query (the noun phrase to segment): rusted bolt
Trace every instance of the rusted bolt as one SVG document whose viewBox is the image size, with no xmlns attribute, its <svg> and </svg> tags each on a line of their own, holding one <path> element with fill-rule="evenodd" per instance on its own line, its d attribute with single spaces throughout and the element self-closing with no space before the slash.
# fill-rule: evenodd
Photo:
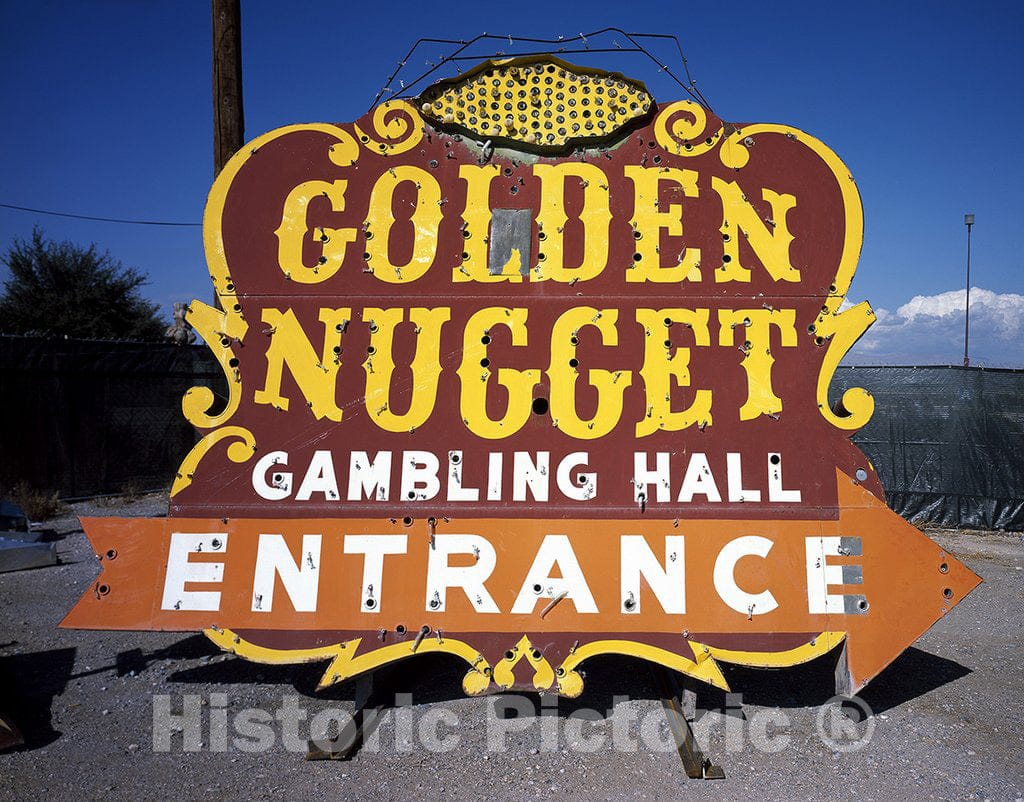
<svg viewBox="0 0 1024 802">
<path fill-rule="evenodd" d="M 563 591 L 552 599 L 546 607 L 541 611 L 540 616 L 542 619 L 563 599 L 568 595 L 568 591 Z"/>
<path fill-rule="evenodd" d="M 411 649 L 414 653 L 418 648 L 423 640 L 430 631 L 430 627 L 426 625 L 423 625 L 418 632 L 416 637 L 412 645 Z"/>
</svg>

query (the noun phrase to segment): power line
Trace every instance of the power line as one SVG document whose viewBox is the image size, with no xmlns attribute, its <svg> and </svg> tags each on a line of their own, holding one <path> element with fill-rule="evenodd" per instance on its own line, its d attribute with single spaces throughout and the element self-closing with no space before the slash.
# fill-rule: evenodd
<svg viewBox="0 0 1024 802">
<path fill-rule="evenodd" d="M 371 104 L 371 109 L 384 94 L 400 97 L 410 94 L 411 89 L 447 64 L 500 56 L 507 57 L 540 55 L 543 51 L 532 51 L 513 53 L 498 51 L 492 54 L 463 55 L 472 45 L 482 41 L 508 41 L 511 47 L 535 44 L 560 45 L 556 53 L 639 53 L 644 55 L 700 104 L 710 110 L 710 105 L 696 85 L 677 37 L 667 34 L 629 32 L 613 26 L 588 33 L 554 39 L 492 35 L 485 32 L 469 40 L 457 40 L 430 38 L 419 38 L 388 78 L 384 86 L 377 94 Z M 390 87 L 417 49 L 426 43 L 456 45 L 456 49 L 440 58 L 439 63 L 427 62 L 430 69 L 407 84 L 402 80 L 400 92 L 396 92 Z M 0 208 L 58 217 L 119 224 L 168 227 L 201 227 L 201 223 L 125 219 L 52 211 L 11 204 L 0 203 Z M 640 43 L 641 39 L 669 40 L 675 44 L 687 83 L 680 80 L 668 65 L 659 60 Z M 624 38 L 632 47 L 624 47 L 612 39 L 614 47 L 591 48 L 588 39 L 604 37 L 616 33 Z M 567 48 L 567 44 L 582 43 L 583 48 Z"/>
<path fill-rule="evenodd" d="M 170 227 L 201 227 L 202 223 L 138 220 L 85 215 L 32 208 L 12 204 L 0 203 L 0 208 L 5 208 L 20 211 L 52 216 L 84 220 L 122 224 Z"/>
</svg>

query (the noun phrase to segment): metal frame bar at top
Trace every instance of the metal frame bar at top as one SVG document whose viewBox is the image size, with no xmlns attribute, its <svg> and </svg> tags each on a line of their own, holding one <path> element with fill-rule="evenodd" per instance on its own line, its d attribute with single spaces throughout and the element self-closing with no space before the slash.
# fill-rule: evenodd
<svg viewBox="0 0 1024 802">
<path fill-rule="evenodd" d="M 677 37 L 671 34 L 631 33 L 616 27 L 607 27 L 596 31 L 567 38 L 550 39 L 531 37 L 499 36 L 484 32 L 469 40 L 455 40 L 424 37 L 417 40 L 389 76 L 384 86 L 378 91 L 370 105 L 371 110 L 386 93 L 396 98 L 410 95 L 413 88 L 428 78 L 448 63 L 454 64 L 467 60 L 484 60 L 488 58 L 542 55 L 549 51 L 540 51 L 508 53 L 500 51 L 488 54 L 464 55 L 465 51 L 478 42 L 487 40 L 506 41 L 514 48 L 517 42 L 527 44 L 560 45 L 556 53 L 615 52 L 642 53 L 657 65 L 659 72 L 664 72 L 705 109 L 712 111 L 710 104 L 697 87 Z M 407 84 L 401 80 L 399 91 L 392 90 L 392 85 L 409 60 L 420 46 L 428 43 L 458 46 L 453 51 L 441 57 L 438 63 L 427 61 L 429 69 Z M 687 82 L 681 81 L 668 65 L 661 62 L 637 40 L 641 39 L 667 39 L 675 43 Z M 625 37 L 633 47 L 623 48 L 613 39 L 614 48 L 590 48 L 588 40 L 592 37 L 597 37 L 614 33 Z M 566 49 L 565 45 L 583 42 L 584 49 Z"/>
</svg>

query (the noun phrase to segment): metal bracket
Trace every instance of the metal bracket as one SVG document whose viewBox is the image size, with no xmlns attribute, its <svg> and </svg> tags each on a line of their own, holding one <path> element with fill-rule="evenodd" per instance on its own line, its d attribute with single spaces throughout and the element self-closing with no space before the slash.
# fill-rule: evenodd
<svg viewBox="0 0 1024 802">
<path fill-rule="evenodd" d="M 662 704 L 666 714 L 667 722 L 677 745 L 677 751 L 689 779 L 725 779 L 724 770 L 705 756 L 698 745 L 685 711 L 688 707 L 692 716 L 695 705 L 695 692 L 684 686 L 681 690 L 674 674 L 659 666 L 653 669 L 663 693 Z"/>
<path fill-rule="evenodd" d="M 306 757 L 306 761 L 331 760 L 349 760 L 353 758 L 365 740 L 380 724 L 382 706 L 372 706 L 370 701 L 375 701 L 374 672 L 368 672 L 356 678 L 353 721 L 333 738 L 318 740 L 309 739 Z"/>
</svg>

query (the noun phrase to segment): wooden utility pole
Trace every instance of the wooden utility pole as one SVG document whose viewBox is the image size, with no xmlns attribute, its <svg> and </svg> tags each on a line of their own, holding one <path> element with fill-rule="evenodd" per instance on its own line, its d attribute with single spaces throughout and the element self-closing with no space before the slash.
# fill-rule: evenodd
<svg viewBox="0 0 1024 802">
<path fill-rule="evenodd" d="M 218 175 L 231 156 L 240 149 L 244 141 L 244 129 L 242 81 L 240 0 L 212 0 L 214 137 L 214 175 Z"/>
<path fill-rule="evenodd" d="M 214 179 L 220 173 L 226 163 L 244 144 L 244 125 L 242 85 L 240 0 L 212 0 L 212 60 L 214 139 Z M 222 310 L 220 298 L 214 291 L 214 308 Z"/>
</svg>

